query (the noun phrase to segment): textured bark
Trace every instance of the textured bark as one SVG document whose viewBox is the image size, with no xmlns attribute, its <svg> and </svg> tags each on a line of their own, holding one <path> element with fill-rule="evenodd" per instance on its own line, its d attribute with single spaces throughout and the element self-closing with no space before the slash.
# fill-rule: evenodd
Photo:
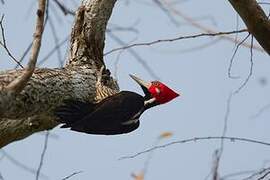
<svg viewBox="0 0 270 180">
<path fill-rule="evenodd" d="M 108 69 L 99 74 L 101 67 L 105 66 L 103 60 L 103 52 L 106 26 L 110 16 L 116 0 L 85 0 L 77 11 L 71 37 L 69 59 L 65 67 L 61 69 L 36 69 L 31 78 L 27 83 L 24 89 L 19 93 L 15 93 L 6 89 L 7 85 L 22 75 L 23 70 L 9 70 L 0 73 L 0 148 L 14 141 L 22 139 L 36 132 L 53 128 L 58 124 L 55 120 L 54 111 L 56 107 L 62 104 L 64 99 L 77 99 L 83 101 L 87 101 L 94 102 L 99 101 L 98 97 L 98 92 L 101 88 L 113 93 L 119 91 L 117 84 L 110 76 Z"/>
<path fill-rule="evenodd" d="M 270 22 L 268 18 L 262 9 L 259 5 L 256 0 L 228 0 L 241 17 L 243 21 L 244 21 L 249 31 L 256 39 L 259 43 L 270 56 Z"/>
</svg>

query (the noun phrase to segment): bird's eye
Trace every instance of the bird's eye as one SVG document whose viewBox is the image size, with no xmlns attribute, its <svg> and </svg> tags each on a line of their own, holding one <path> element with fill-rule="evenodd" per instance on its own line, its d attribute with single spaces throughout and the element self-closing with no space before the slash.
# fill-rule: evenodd
<svg viewBox="0 0 270 180">
<path fill-rule="evenodd" d="M 159 88 L 155 88 L 156 93 L 159 94 L 160 93 L 160 89 Z"/>
</svg>

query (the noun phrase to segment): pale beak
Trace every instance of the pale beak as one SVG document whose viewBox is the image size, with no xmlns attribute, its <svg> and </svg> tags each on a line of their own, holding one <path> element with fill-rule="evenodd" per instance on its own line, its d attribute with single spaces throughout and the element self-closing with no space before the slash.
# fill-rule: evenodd
<svg viewBox="0 0 270 180">
<path fill-rule="evenodd" d="M 148 89 L 150 88 L 151 84 L 150 82 L 147 82 L 135 76 L 130 74 L 130 77 L 140 85 Z"/>
</svg>

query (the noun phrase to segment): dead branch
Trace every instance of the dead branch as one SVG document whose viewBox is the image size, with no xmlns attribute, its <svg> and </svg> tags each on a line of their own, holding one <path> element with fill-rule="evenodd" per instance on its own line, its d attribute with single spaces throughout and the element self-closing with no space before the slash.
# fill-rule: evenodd
<svg viewBox="0 0 270 180">
<path fill-rule="evenodd" d="M 38 180 L 41 172 L 41 169 L 43 165 L 45 154 L 48 147 L 49 132 L 50 131 L 47 131 L 45 137 L 44 146 L 42 151 L 41 156 L 40 162 L 36 173 L 36 180 Z"/>
<path fill-rule="evenodd" d="M 69 179 L 74 176 L 83 172 L 84 171 L 78 171 L 76 172 L 75 172 L 63 178 L 62 180 L 66 180 Z"/>
<path fill-rule="evenodd" d="M 42 36 L 43 32 L 44 24 L 44 17 L 46 4 L 46 0 L 39 0 L 38 8 L 37 13 L 36 27 L 34 35 L 33 43 L 32 48 L 32 52 L 28 63 L 26 68 L 24 69 L 24 73 L 19 77 L 12 81 L 6 88 L 7 91 L 12 91 L 10 92 L 18 93 L 22 91 L 31 77 L 35 69 L 38 56 L 41 45 Z"/>
<path fill-rule="evenodd" d="M 150 46 L 156 44 L 168 42 L 171 42 L 186 39 L 191 39 L 201 37 L 208 37 L 221 36 L 233 34 L 238 33 L 248 32 L 247 31 L 246 29 L 241 29 L 243 30 L 231 31 L 218 32 L 212 33 L 202 33 L 191 35 L 175 37 L 176 38 L 162 39 L 156 40 L 154 41 L 141 43 L 137 43 L 121 47 L 113 49 L 109 51 L 104 54 L 105 56 L 112 53 L 116 51 L 122 50 L 134 47 L 143 46 Z"/>
<path fill-rule="evenodd" d="M 171 142 L 166 144 L 155 146 L 151 148 L 145 150 L 137 153 L 133 155 L 128 156 L 124 156 L 118 159 L 121 160 L 134 158 L 140 155 L 151 152 L 154 150 L 159 149 L 178 144 L 182 144 L 186 143 L 195 142 L 206 140 L 220 140 L 222 139 L 227 140 L 233 142 L 239 141 L 240 142 L 245 142 L 250 143 L 267 146 L 270 146 L 270 143 L 268 142 L 260 141 L 252 139 L 236 137 L 218 136 L 210 136 L 206 137 L 197 137 L 181 140 Z"/>
<path fill-rule="evenodd" d="M 197 28 L 202 30 L 203 31 L 207 33 L 216 33 L 216 31 L 205 26 L 197 22 L 191 17 L 185 14 L 178 9 L 174 8 L 171 4 L 166 1 L 163 0 L 162 2 L 166 5 L 169 11 L 174 14 L 182 18 L 188 23 Z M 240 42 L 236 39 L 232 37 L 228 36 L 221 36 L 219 37 L 223 39 L 235 43 L 235 42 L 238 43 Z M 253 46 L 253 49 L 262 52 L 264 52 L 264 49 L 259 46 Z M 248 48 L 252 47 L 249 45 L 251 44 L 246 43 L 242 43 L 242 46 Z"/>
<path fill-rule="evenodd" d="M 269 20 L 267 16 L 259 5 L 256 0 L 229 0 L 229 1 L 233 7 L 238 13 L 242 19 L 245 23 L 250 33 L 254 34 L 253 35 L 259 43 L 270 56 L 270 40 L 269 42 L 270 36 L 270 24 Z"/>
<path fill-rule="evenodd" d="M 3 42 L 0 41 L 0 45 L 5 49 L 7 53 L 11 58 L 15 63 L 16 61 L 16 64 L 22 68 L 24 68 L 18 60 L 13 56 L 8 47 L 6 41 L 4 26 L 3 25 L 4 16 L 3 14 L 0 20 L 1 35 L 2 35 Z"/>
</svg>

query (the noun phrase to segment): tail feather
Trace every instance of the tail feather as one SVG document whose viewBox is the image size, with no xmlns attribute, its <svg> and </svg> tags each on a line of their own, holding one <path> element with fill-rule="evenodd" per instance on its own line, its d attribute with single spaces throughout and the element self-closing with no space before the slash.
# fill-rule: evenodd
<svg viewBox="0 0 270 180">
<path fill-rule="evenodd" d="M 64 105 L 57 108 L 55 112 L 55 114 L 58 118 L 58 120 L 60 123 L 64 123 L 65 124 L 60 127 L 62 128 L 66 128 L 70 127 L 75 123 L 83 118 L 87 115 L 91 113 L 94 109 L 95 105 L 91 103 L 87 103 L 79 101 L 71 100 L 69 100 L 64 102 L 65 103 Z"/>
</svg>

